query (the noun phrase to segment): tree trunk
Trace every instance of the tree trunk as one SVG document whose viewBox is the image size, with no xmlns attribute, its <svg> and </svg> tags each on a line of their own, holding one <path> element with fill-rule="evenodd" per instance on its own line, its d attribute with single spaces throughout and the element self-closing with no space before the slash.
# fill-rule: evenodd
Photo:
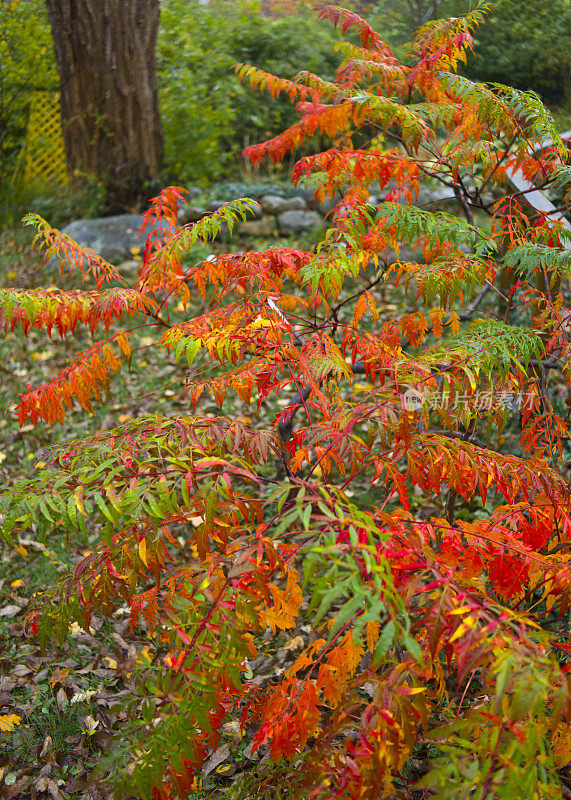
<svg viewBox="0 0 571 800">
<path fill-rule="evenodd" d="M 107 191 L 107 209 L 109 213 L 130 210 L 142 202 L 145 182 L 158 177 L 162 155 L 163 137 L 159 114 L 155 54 L 159 20 L 159 0 L 46 0 L 60 77 L 62 121 L 68 169 L 94 173 L 103 180 Z"/>
</svg>

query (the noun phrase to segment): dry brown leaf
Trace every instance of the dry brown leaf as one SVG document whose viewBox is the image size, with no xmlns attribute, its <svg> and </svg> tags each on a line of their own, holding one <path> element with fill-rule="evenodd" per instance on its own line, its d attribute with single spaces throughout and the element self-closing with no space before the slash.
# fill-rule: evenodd
<svg viewBox="0 0 571 800">
<path fill-rule="evenodd" d="M 58 691 L 56 695 L 56 699 L 58 707 L 62 712 L 66 710 L 69 705 L 69 701 L 65 690 L 62 686 Z"/>
<path fill-rule="evenodd" d="M 223 744 L 213 753 L 205 763 L 203 769 L 203 774 L 206 776 L 215 769 L 227 759 L 230 753 L 230 748 L 228 744 Z"/>
<path fill-rule="evenodd" d="M 8 605 L 1 609 L 0 610 L 0 617 L 7 619 L 11 619 L 21 612 L 23 610 L 17 605 Z"/>
</svg>

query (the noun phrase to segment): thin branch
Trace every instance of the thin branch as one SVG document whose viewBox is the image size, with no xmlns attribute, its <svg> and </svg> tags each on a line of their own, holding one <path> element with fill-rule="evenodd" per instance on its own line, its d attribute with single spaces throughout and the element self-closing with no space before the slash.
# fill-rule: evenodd
<svg viewBox="0 0 571 800">
<path fill-rule="evenodd" d="M 298 410 L 303 407 L 311 394 L 312 390 L 310 386 L 306 386 L 300 392 L 296 392 L 292 397 L 290 401 L 290 405 L 294 406 L 287 420 L 282 420 L 278 425 L 278 431 L 282 442 L 287 442 L 291 439 L 293 426 L 293 420 Z M 364 362 L 360 359 L 351 367 L 353 374 L 366 374 L 366 367 Z M 328 376 L 325 376 L 320 383 L 326 380 Z"/>
<path fill-rule="evenodd" d="M 462 208 L 467 221 L 470 225 L 474 225 L 474 220 L 473 215 L 466 200 L 466 196 L 470 196 L 460 177 L 454 185 L 454 194 L 458 202 Z"/>
<path fill-rule="evenodd" d="M 478 295 L 468 307 L 468 308 L 458 313 L 458 318 L 462 321 L 467 321 L 471 320 L 475 312 L 481 303 L 492 288 L 491 284 L 487 283 L 482 289 Z"/>
<path fill-rule="evenodd" d="M 481 197 L 484 190 L 488 184 L 491 180 L 494 174 L 508 156 L 511 148 L 515 142 L 517 138 L 517 134 L 514 134 L 506 149 L 500 159 L 496 163 L 494 167 L 477 191 L 479 197 L 481 202 Z"/>
</svg>

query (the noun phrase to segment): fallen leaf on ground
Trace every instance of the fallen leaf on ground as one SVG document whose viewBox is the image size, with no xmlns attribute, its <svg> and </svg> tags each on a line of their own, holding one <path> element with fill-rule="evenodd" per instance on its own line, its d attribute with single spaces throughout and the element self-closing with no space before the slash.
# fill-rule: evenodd
<svg viewBox="0 0 571 800">
<path fill-rule="evenodd" d="M 17 605 L 8 605 L 1 609 L 0 610 L 0 617 L 8 619 L 13 618 L 23 610 Z"/>
<path fill-rule="evenodd" d="M 9 714 L 7 715 L 0 715 L 0 731 L 12 731 L 16 725 L 20 725 L 21 721 L 21 717 L 15 714 Z"/>
<path fill-rule="evenodd" d="M 206 776 L 215 769 L 227 759 L 230 753 L 230 748 L 228 744 L 223 744 L 211 755 L 204 765 L 203 770 L 203 774 Z"/>
</svg>

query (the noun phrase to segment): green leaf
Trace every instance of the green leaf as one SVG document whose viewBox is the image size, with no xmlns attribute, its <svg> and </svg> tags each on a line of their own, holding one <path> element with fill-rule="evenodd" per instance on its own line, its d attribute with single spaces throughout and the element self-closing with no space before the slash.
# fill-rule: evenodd
<svg viewBox="0 0 571 800">
<path fill-rule="evenodd" d="M 383 629 L 376 644 L 371 666 L 376 667 L 382 663 L 389 649 L 393 643 L 395 635 L 397 629 L 394 620 L 389 620 L 383 628 Z"/>
</svg>

